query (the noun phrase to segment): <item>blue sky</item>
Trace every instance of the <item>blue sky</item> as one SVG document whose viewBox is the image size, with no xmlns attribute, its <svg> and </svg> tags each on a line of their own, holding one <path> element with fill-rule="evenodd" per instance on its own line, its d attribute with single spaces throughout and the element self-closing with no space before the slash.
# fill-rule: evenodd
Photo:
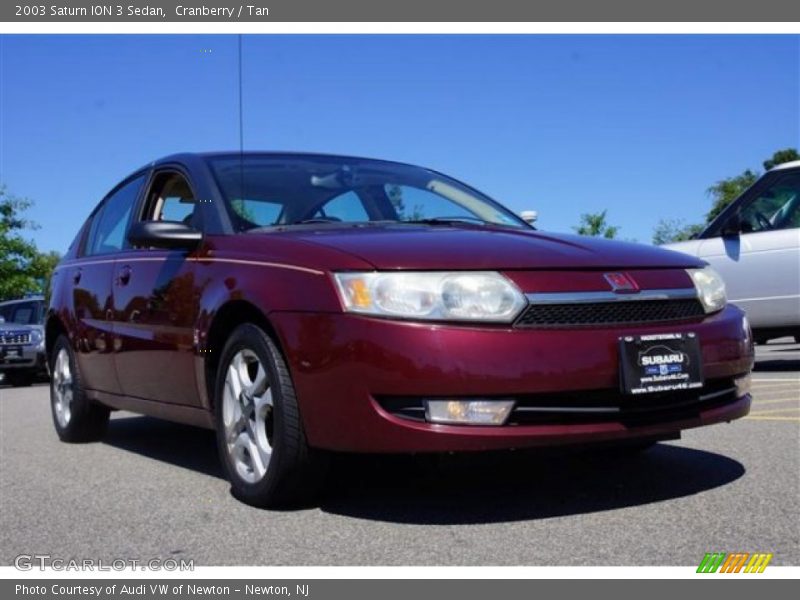
<svg viewBox="0 0 800 600">
<path fill-rule="evenodd" d="M 537 209 L 543 230 L 569 231 L 583 213 L 608 209 L 610 222 L 620 226 L 622 238 L 648 242 L 660 217 L 699 221 L 710 205 L 704 190 L 717 179 L 759 166 L 776 149 L 797 145 L 800 137 L 800 46 L 797 36 L 538 36 L 334 36 L 260 36 L 243 37 L 245 148 L 336 152 L 400 160 L 436 168 L 473 184 L 515 210 Z M 14 193 L 32 198 L 36 204 L 29 215 L 42 226 L 31 235 L 42 249 L 64 250 L 91 208 L 123 175 L 159 156 L 179 151 L 238 149 L 237 42 L 236 36 L 136 36 L 0 36 L 0 180 Z"/>
</svg>

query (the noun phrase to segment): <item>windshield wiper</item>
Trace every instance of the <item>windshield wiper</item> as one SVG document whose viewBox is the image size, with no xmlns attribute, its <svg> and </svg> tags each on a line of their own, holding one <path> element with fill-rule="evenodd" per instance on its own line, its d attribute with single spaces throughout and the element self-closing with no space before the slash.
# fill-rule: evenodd
<svg viewBox="0 0 800 600">
<path fill-rule="evenodd" d="M 397 221 L 400 223 L 418 224 L 439 225 L 468 224 L 473 224 L 483 226 L 492 224 L 477 217 L 465 216 L 458 216 L 456 217 L 436 217 L 417 219 L 405 220 Z"/>
<path fill-rule="evenodd" d="M 318 224 L 341 224 L 346 223 L 341 220 L 337 218 L 321 217 L 314 217 L 288 223 L 285 225 L 295 225 Z"/>
</svg>

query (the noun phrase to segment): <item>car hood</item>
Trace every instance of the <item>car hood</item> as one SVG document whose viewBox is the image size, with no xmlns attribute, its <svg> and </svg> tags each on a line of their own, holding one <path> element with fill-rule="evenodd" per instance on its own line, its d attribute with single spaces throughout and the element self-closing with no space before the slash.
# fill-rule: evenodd
<svg viewBox="0 0 800 600">
<path fill-rule="evenodd" d="M 377 269 L 450 269 L 457 270 L 486 269 L 509 270 L 536 269 L 596 269 L 671 268 L 689 268 L 703 266 L 702 262 L 693 257 L 652 246 L 573 235 L 553 234 L 530 230 L 513 230 L 505 228 L 485 227 L 386 225 L 388 226 L 317 228 L 310 230 L 285 230 L 279 234 L 355 256 L 371 264 Z"/>
</svg>

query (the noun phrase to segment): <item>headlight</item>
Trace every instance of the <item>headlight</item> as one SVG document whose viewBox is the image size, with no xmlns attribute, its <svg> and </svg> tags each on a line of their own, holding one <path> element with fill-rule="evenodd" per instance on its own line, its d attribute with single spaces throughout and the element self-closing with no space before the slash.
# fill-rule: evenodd
<svg viewBox="0 0 800 600">
<path fill-rule="evenodd" d="M 38 330 L 33 329 L 30 333 L 30 343 L 33 344 L 38 344 L 42 342 L 44 338 L 43 337 L 42 333 Z"/>
<path fill-rule="evenodd" d="M 694 283 L 698 296 L 707 314 L 718 311 L 725 307 L 727 301 L 725 285 L 721 277 L 717 272 L 707 266 L 705 269 L 691 269 L 687 270 Z"/>
<path fill-rule="evenodd" d="M 345 311 L 387 317 L 428 320 L 459 321 L 512 322 L 526 304 L 525 296 L 505 277 L 496 272 L 349 272 L 333 274 Z"/>
</svg>

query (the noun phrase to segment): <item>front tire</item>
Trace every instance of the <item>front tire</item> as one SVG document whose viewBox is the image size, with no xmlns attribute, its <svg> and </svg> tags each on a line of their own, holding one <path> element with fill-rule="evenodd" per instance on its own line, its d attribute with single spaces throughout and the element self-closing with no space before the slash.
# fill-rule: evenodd
<svg viewBox="0 0 800 600">
<path fill-rule="evenodd" d="M 298 408 L 294 387 L 285 361 L 278 347 L 264 331 L 252 324 L 244 324 L 234 330 L 223 349 L 217 373 L 215 391 L 215 415 L 218 451 L 235 496 L 244 502 L 253 506 L 274 508 L 294 505 L 308 501 L 318 489 L 322 478 L 322 456 L 308 447 Z"/>
<path fill-rule="evenodd" d="M 96 441 L 102 438 L 106 431 L 110 412 L 108 408 L 93 402 L 86 396 L 73 351 L 66 336 L 60 335 L 55 342 L 51 355 L 51 376 L 50 385 L 51 407 L 54 425 L 59 438 L 64 442 L 77 443 Z"/>
</svg>

